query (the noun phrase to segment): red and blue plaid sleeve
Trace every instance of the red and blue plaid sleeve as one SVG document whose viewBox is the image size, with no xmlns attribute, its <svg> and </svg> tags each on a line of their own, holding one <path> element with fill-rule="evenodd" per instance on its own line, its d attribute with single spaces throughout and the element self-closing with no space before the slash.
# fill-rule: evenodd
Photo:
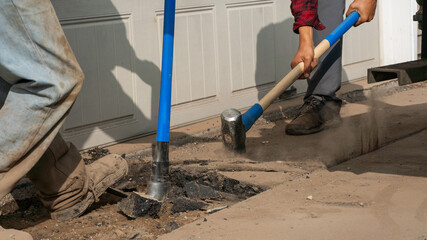
<svg viewBox="0 0 427 240">
<path fill-rule="evenodd" d="M 295 22 L 293 28 L 293 29 L 295 33 L 299 33 L 299 27 L 304 26 L 311 26 L 318 30 L 322 30 L 326 28 L 325 27 L 320 21 L 317 14 L 318 0 L 291 0 L 291 9 L 292 13 L 295 18 Z"/>
</svg>

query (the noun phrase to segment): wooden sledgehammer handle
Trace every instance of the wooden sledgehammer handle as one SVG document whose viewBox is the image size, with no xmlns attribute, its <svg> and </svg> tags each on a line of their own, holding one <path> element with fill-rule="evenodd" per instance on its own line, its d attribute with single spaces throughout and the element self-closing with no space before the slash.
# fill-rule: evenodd
<svg viewBox="0 0 427 240">
<path fill-rule="evenodd" d="M 304 68 L 304 63 L 300 62 L 297 66 L 290 71 L 284 78 L 259 101 L 259 103 L 263 109 L 266 109 L 287 89 L 303 74 Z M 329 48 L 329 43 L 327 40 L 323 40 L 315 49 L 314 51 L 315 53 L 314 58 L 318 58 L 324 54 Z"/>
</svg>

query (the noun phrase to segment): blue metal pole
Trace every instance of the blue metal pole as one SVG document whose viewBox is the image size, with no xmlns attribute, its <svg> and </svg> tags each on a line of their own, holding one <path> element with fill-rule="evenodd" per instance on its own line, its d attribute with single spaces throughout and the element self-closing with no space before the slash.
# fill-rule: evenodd
<svg viewBox="0 0 427 240">
<path fill-rule="evenodd" d="M 157 142 L 169 142 L 170 121 L 171 103 L 172 69 L 173 71 L 173 58 L 174 36 L 175 12 L 175 0 L 165 0 L 164 26 L 163 41 L 162 65 L 161 74 L 161 87 L 159 109 L 159 113 L 157 133 Z"/>
<path fill-rule="evenodd" d="M 148 186 L 147 195 L 159 200 L 162 200 L 166 195 L 170 187 L 169 166 L 169 145 L 170 123 L 171 101 L 172 72 L 173 68 L 174 27 L 175 23 L 175 0 L 165 0 L 164 22 L 163 43 L 162 63 L 161 80 L 161 85 L 159 109 L 157 136 L 157 142 L 154 148 L 154 153 L 153 157 L 151 181 Z"/>
</svg>

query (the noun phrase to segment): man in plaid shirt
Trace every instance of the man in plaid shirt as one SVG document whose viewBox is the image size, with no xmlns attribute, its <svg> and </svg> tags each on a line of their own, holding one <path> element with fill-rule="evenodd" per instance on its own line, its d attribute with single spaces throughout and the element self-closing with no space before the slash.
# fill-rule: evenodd
<svg viewBox="0 0 427 240">
<path fill-rule="evenodd" d="M 292 0 L 291 9 L 295 19 L 293 30 L 300 35 L 300 41 L 299 48 L 291 64 L 292 69 L 300 62 L 304 62 L 304 73 L 301 77 L 307 79 L 308 83 L 308 87 L 303 106 L 300 111 L 286 128 L 286 133 L 293 135 L 300 135 L 316 133 L 326 128 L 339 124 L 341 121 L 340 115 L 341 101 L 335 94 L 339 89 L 341 85 L 342 64 L 341 60 L 342 48 L 342 39 L 336 43 L 319 59 L 314 59 L 314 47 L 342 22 L 345 8 L 345 0 Z M 356 11 L 360 14 L 360 19 L 354 26 L 358 26 L 363 23 L 371 21 L 374 18 L 376 6 L 376 0 L 354 0 L 346 13 L 347 17 L 351 12 Z"/>
</svg>

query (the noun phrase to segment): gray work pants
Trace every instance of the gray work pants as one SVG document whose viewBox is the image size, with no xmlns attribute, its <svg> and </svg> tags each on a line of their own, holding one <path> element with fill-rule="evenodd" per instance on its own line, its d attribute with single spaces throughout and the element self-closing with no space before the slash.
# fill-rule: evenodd
<svg viewBox="0 0 427 240">
<path fill-rule="evenodd" d="M 51 4 L 50 0 L 0 0 L 0 199 L 11 190 L 18 180 L 27 174 L 45 152 L 56 135 L 82 86 L 83 74 L 67 41 Z"/>
<path fill-rule="evenodd" d="M 329 100 L 341 101 L 335 96 L 336 91 L 338 91 L 341 85 L 342 75 L 342 39 L 335 44 L 319 59 L 319 63 L 316 69 L 311 74 L 309 79 L 307 79 L 308 83 L 308 87 L 305 98 L 307 98 L 312 95 L 324 96 Z M 318 0 L 318 14 L 321 22 L 325 25 L 326 29 L 321 31 L 315 30 L 313 36 L 315 46 L 323 40 L 343 21 L 343 16 L 345 9 L 345 0 Z"/>
</svg>

